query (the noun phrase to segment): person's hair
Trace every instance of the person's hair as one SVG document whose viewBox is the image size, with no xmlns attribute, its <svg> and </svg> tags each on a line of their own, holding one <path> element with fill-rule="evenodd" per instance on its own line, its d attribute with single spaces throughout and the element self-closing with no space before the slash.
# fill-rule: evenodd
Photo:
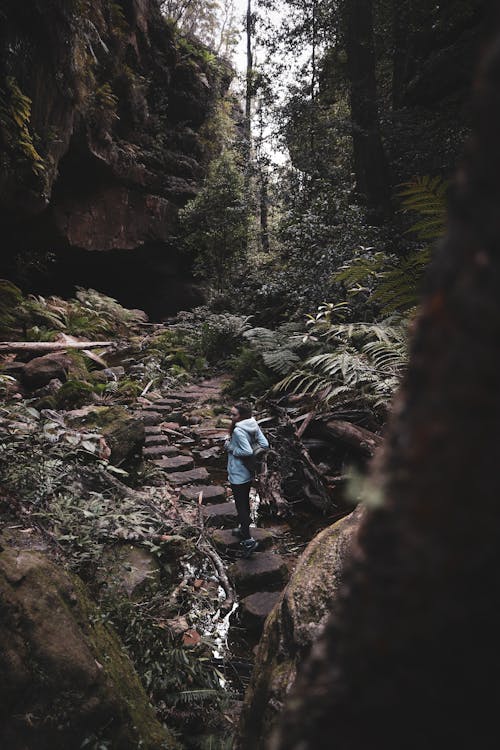
<svg viewBox="0 0 500 750">
<path fill-rule="evenodd" d="M 251 405 L 247 403 L 234 404 L 234 408 L 236 408 L 243 419 L 247 419 L 252 417 L 253 410 Z"/>
<path fill-rule="evenodd" d="M 242 419 L 247 419 L 252 417 L 252 406 L 247 403 L 237 403 L 239 404 L 234 404 L 234 408 L 237 409 Z M 235 426 L 235 422 L 232 422 L 230 428 L 230 434 L 232 434 L 234 430 Z"/>
</svg>

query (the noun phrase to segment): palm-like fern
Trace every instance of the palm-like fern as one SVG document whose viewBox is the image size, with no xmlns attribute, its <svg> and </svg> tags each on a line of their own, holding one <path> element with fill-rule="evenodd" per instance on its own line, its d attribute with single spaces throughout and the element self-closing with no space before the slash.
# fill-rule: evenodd
<svg viewBox="0 0 500 750">
<path fill-rule="evenodd" d="M 307 394 L 328 405 L 334 401 L 341 402 L 364 400 L 375 408 L 385 407 L 392 396 L 407 361 L 407 349 L 406 326 L 404 320 L 394 318 L 374 324 L 328 324 L 321 319 L 314 328 L 326 342 L 328 349 L 307 358 L 301 367 L 291 373 L 276 385 L 275 390 Z"/>
</svg>

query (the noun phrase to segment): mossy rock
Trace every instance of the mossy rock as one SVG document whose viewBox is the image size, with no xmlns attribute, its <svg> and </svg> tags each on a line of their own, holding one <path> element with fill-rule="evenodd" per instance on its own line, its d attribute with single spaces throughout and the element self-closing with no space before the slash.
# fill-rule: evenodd
<svg viewBox="0 0 500 750">
<path fill-rule="evenodd" d="M 143 421 L 134 417 L 122 406 L 100 407 L 96 406 L 88 410 L 84 416 L 79 415 L 73 418 L 68 414 L 68 422 L 75 426 L 84 426 L 90 430 L 98 430 L 102 434 L 111 450 L 110 462 L 117 465 L 130 458 L 141 453 L 145 437 Z"/>
<path fill-rule="evenodd" d="M 0 553 L 0 598 L 2 602 L 0 666 L 2 677 L 0 689 L 0 745 L 11 750 L 34 748 L 38 750 L 64 750 L 81 747 L 88 737 L 97 738 L 105 745 L 121 750 L 162 750 L 173 750 L 179 747 L 175 739 L 157 720 L 138 677 L 117 636 L 103 621 L 96 606 L 90 599 L 82 581 L 56 567 L 43 553 L 9 549 Z"/>
<path fill-rule="evenodd" d="M 76 380 L 67 380 L 61 387 L 55 395 L 56 406 L 60 409 L 72 409 L 80 407 L 90 403 L 94 400 L 94 390 L 90 384 Z"/>
<path fill-rule="evenodd" d="M 250 750 L 266 746 L 279 715 L 275 708 L 283 704 L 287 694 L 295 680 L 298 668 L 319 636 L 335 606 L 335 600 L 342 582 L 343 568 L 351 550 L 354 538 L 363 516 L 363 510 L 360 505 L 354 512 L 318 534 L 305 550 L 290 581 L 267 619 L 257 653 L 252 680 L 246 693 L 235 750 Z"/>
</svg>

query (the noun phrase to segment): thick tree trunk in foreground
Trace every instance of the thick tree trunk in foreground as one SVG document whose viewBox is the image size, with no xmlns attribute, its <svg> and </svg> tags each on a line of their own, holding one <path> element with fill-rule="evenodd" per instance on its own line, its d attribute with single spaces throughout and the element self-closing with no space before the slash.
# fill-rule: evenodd
<svg viewBox="0 0 500 750">
<path fill-rule="evenodd" d="M 446 748 L 494 748 L 499 744 L 500 666 L 500 443 L 498 436 L 500 415 L 500 38 L 485 58 L 477 89 L 475 132 L 464 165 L 457 176 L 447 238 L 439 250 L 413 340 L 411 362 L 386 439 L 375 497 L 384 501 L 381 507 L 371 509 L 359 534 L 357 555 L 346 578 L 345 592 L 320 644 L 302 671 L 282 720 L 280 736 L 272 746 L 281 750 L 367 750 L 439 750 Z"/>
<path fill-rule="evenodd" d="M 369 208 L 386 215 L 390 209 L 390 192 L 388 168 L 380 133 L 375 68 L 375 58 L 373 40 L 373 27 L 372 0 L 348 0 L 346 5 L 347 19 L 346 45 L 347 51 L 347 63 L 350 91 L 354 167 L 357 190 Z"/>
</svg>

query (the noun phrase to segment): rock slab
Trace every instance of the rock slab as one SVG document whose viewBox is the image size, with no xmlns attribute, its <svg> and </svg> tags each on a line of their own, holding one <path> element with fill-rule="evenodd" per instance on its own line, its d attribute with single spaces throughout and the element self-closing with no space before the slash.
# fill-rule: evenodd
<svg viewBox="0 0 500 750">
<path fill-rule="evenodd" d="M 244 596 L 261 590 L 274 591 L 282 589 L 288 580 L 288 569 L 284 560 L 279 556 L 268 552 L 260 553 L 256 552 L 248 559 L 242 558 L 229 567 L 229 573 L 235 585 L 238 594 Z"/>
<path fill-rule="evenodd" d="M 229 502 L 225 503 L 215 504 L 203 508 L 203 513 L 206 525 L 214 526 L 235 526 L 237 522 L 237 515 L 234 502 Z"/>
<path fill-rule="evenodd" d="M 240 539 L 232 534 L 232 530 L 228 529 L 217 529 L 212 532 L 211 537 L 214 544 L 220 551 L 232 550 L 236 550 L 240 548 Z M 264 550 L 268 549 L 272 546 L 274 538 L 271 532 L 264 529 L 254 528 L 250 529 L 252 537 L 258 541 L 259 545 L 258 550 Z"/>
<path fill-rule="evenodd" d="M 261 630 L 268 616 L 275 606 L 280 598 L 281 593 L 274 591 L 272 592 L 264 591 L 252 594 L 244 598 L 240 602 L 240 616 L 243 625 L 253 630 Z"/>
<path fill-rule="evenodd" d="M 192 501 L 198 501 L 199 491 L 203 492 L 202 502 L 205 504 L 214 503 L 218 503 L 225 500 L 226 496 L 225 488 L 220 485 L 209 485 L 207 486 L 197 486 L 184 488 L 181 492 L 181 499 Z"/>
<path fill-rule="evenodd" d="M 178 486 L 182 485 L 191 484 L 197 482 L 208 481 L 209 475 L 208 471 L 203 467 L 183 471 L 171 472 L 168 473 L 168 478 L 171 483 Z"/>
</svg>

